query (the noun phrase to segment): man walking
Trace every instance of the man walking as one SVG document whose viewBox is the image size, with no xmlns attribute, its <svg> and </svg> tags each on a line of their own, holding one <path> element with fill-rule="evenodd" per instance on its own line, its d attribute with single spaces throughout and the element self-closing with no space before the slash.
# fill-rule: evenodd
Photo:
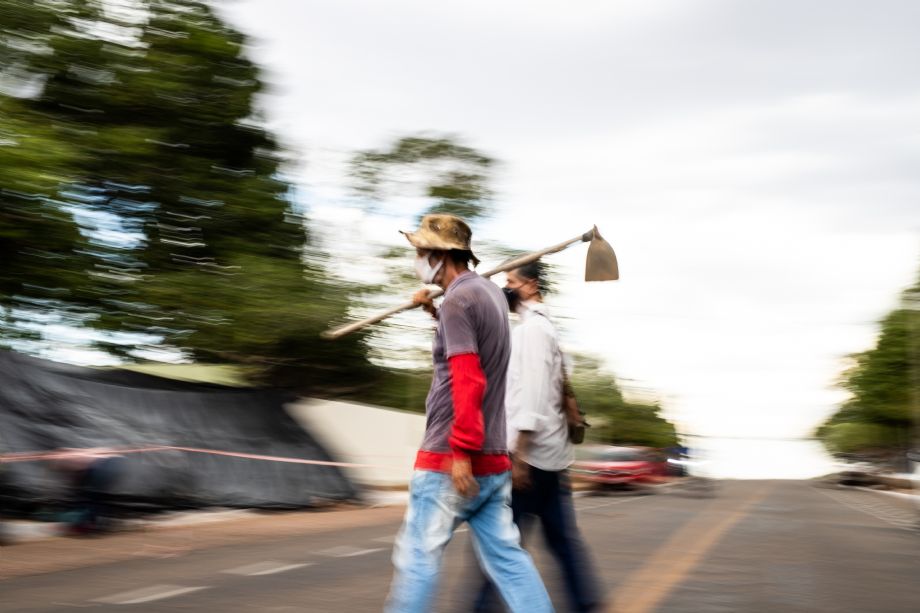
<svg viewBox="0 0 920 613">
<path fill-rule="evenodd" d="M 512 352 L 509 365 L 506 404 L 508 424 L 508 443 L 513 463 L 513 482 L 512 505 L 514 520 L 523 533 L 531 516 L 539 517 L 547 545 L 561 568 L 571 611 L 579 612 L 600 610 L 602 595 L 585 546 L 577 529 L 569 479 L 566 470 L 574 459 L 573 447 L 569 439 L 568 421 L 562 409 L 564 389 L 567 385 L 557 331 L 549 318 L 542 299 L 545 288 L 545 276 L 541 262 L 535 262 L 508 272 L 505 291 L 509 307 L 520 315 L 520 323 L 512 333 Z M 474 606 L 476 611 L 488 611 L 494 602 L 492 585 L 484 584 Z"/>
<path fill-rule="evenodd" d="M 542 613 L 553 609 L 548 596 L 529 554 L 520 547 L 520 538 L 509 507 L 511 484 L 505 422 L 505 382 L 510 351 L 506 301 L 500 289 L 468 268 L 479 263 L 471 251 L 471 230 L 461 219 L 448 215 L 426 215 L 417 231 L 404 233 L 417 252 L 415 271 L 425 284 L 437 284 L 446 291 L 440 309 L 436 309 L 423 289 L 413 299 L 436 317 L 437 324 L 433 348 L 434 375 L 426 404 L 427 423 L 424 439 L 417 456 L 406 516 L 394 547 L 393 562 L 396 570 L 386 608 L 389 612 L 412 613 L 429 611 L 434 597 L 443 552 L 457 527 L 465 520 L 470 525 L 479 562 L 512 612 Z"/>
</svg>

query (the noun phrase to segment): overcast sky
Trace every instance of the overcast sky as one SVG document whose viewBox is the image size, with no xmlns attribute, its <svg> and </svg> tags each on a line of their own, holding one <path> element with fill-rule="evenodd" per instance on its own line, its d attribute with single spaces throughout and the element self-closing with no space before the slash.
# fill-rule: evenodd
<svg viewBox="0 0 920 613">
<path fill-rule="evenodd" d="M 353 149 L 383 146 L 396 136 L 423 131 L 453 134 L 499 159 L 496 217 L 476 228 L 477 235 L 535 249 L 583 232 L 596 222 L 619 254 L 622 280 L 614 284 L 569 284 L 556 306 L 575 318 L 568 333 L 571 346 L 599 353 L 624 380 L 656 389 L 682 429 L 699 434 L 782 437 L 807 435 L 843 397 L 832 385 L 845 364 L 844 355 L 871 347 L 878 319 L 891 309 L 920 266 L 920 35 L 920 2 L 824 1 L 586 1 L 562 2 L 389 0 L 385 1 L 238 0 L 221 4 L 224 15 L 254 39 L 249 54 L 264 67 L 273 89 L 265 101 L 270 125 L 301 158 L 314 219 L 334 223 L 342 159 Z M 569 251 L 556 259 L 576 276 L 584 252 Z M 372 223 L 374 232 L 389 236 L 405 219 Z"/>
</svg>

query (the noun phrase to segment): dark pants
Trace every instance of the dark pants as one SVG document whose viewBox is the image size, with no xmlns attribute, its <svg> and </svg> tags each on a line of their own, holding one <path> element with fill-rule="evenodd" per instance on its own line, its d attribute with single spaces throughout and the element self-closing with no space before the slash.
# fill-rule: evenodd
<svg viewBox="0 0 920 613">
<path fill-rule="evenodd" d="M 78 514 L 73 527 L 77 532 L 96 532 L 103 531 L 108 527 L 109 521 L 116 515 L 115 508 L 112 503 L 113 495 L 113 488 L 122 471 L 124 459 L 120 457 L 106 457 L 92 463 L 79 478 L 76 489 L 75 504 Z"/>
<path fill-rule="evenodd" d="M 533 517 L 539 518 L 547 545 L 561 569 L 571 610 L 579 612 L 597 610 L 601 604 L 601 589 L 585 546 L 576 526 L 570 483 L 566 471 L 546 471 L 530 466 L 530 487 L 522 491 L 516 490 L 512 491 L 512 505 L 513 517 L 523 537 Z M 485 579 L 475 602 L 474 610 L 478 612 L 494 611 L 499 601 L 495 588 Z"/>
<path fill-rule="evenodd" d="M 6 509 L 6 498 L 8 494 L 5 474 L 1 466 L 0 469 L 0 546 L 7 544 L 7 535 L 3 523 L 3 521 Z"/>
</svg>

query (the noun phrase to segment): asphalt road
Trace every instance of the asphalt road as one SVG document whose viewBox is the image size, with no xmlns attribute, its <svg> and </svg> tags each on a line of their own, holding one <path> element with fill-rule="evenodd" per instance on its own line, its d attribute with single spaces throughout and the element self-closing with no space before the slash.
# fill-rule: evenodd
<svg viewBox="0 0 920 613">
<path fill-rule="evenodd" d="M 722 482 L 713 497 L 694 496 L 675 485 L 651 495 L 584 496 L 576 500 L 580 525 L 606 586 L 610 611 L 725 612 L 825 611 L 912 612 L 920 610 L 920 533 L 912 529 L 918 513 L 914 502 L 873 492 L 816 487 L 803 481 Z M 391 573 L 389 555 L 402 509 L 392 508 L 301 514 L 291 517 L 269 515 L 200 530 L 192 543 L 187 532 L 166 530 L 88 540 L 62 539 L 0 548 L 0 611 L 301 611 L 342 613 L 381 610 Z M 467 611 L 474 569 L 467 531 L 449 545 L 436 611 Z M 559 611 L 566 610 L 554 564 L 544 551 L 536 531 L 528 540 Z"/>
</svg>

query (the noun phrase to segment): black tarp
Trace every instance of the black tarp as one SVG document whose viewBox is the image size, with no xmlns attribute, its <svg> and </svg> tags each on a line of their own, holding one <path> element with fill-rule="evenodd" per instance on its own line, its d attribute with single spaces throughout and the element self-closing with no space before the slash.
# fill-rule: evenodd
<svg viewBox="0 0 920 613">
<path fill-rule="evenodd" d="M 0 350 L 0 454 L 72 448 L 174 446 L 323 461 L 333 460 L 317 441 L 286 413 L 283 404 L 291 399 L 277 392 L 181 382 L 127 371 L 86 368 L 45 361 Z M 359 496 L 355 487 L 337 467 L 253 459 L 173 450 L 125 453 L 114 494 L 127 503 L 157 508 L 216 506 L 268 508 L 302 508 L 330 501 L 349 500 Z M 0 465 L 0 494 L 6 506 L 32 508 L 62 504 L 68 496 L 67 477 L 47 461 L 6 462 Z"/>
</svg>

